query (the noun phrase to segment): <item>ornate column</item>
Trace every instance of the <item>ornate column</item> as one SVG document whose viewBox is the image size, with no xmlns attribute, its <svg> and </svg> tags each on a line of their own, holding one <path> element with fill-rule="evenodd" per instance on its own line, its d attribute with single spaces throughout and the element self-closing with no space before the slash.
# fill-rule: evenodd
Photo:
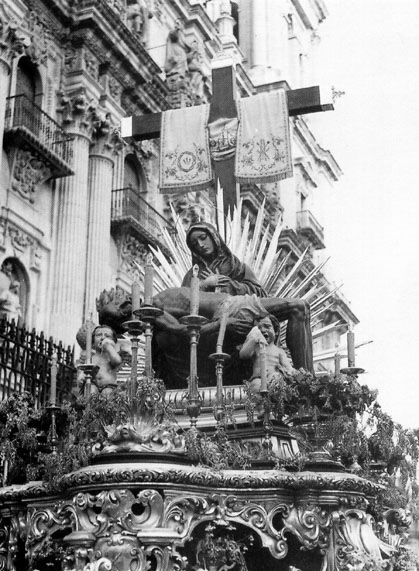
<svg viewBox="0 0 419 571">
<path fill-rule="evenodd" d="M 112 124 L 109 113 L 104 110 L 97 110 L 93 123 L 93 144 L 90 152 L 89 175 L 89 204 L 86 281 L 85 312 L 93 311 L 95 307 L 95 300 L 103 289 L 110 286 L 110 239 L 112 186 L 114 161 L 112 155 L 122 148 L 122 141 Z"/>
<path fill-rule="evenodd" d="M 52 286 L 52 308 L 50 328 L 51 334 L 66 342 L 74 342 L 76 333 L 82 322 L 85 285 L 87 256 L 88 210 L 88 189 L 89 149 L 91 141 L 91 121 L 92 107 L 88 107 L 85 89 L 80 90 L 62 98 L 63 124 L 74 138 L 73 143 L 73 163 L 75 174 L 61 180 L 57 186 L 56 199 L 58 205 L 56 247 L 55 259 L 53 263 L 54 280 Z"/>
</svg>

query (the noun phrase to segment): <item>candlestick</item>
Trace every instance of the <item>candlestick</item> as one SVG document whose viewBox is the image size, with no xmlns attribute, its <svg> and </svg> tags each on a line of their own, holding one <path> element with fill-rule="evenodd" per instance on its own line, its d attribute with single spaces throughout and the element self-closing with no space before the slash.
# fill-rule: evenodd
<svg viewBox="0 0 419 571">
<path fill-rule="evenodd" d="M 135 279 L 132 284 L 132 309 L 133 319 L 135 318 L 134 315 L 134 311 L 139 309 L 140 307 L 140 285 L 139 280 Z"/>
<path fill-rule="evenodd" d="M 190 289 L 190 311 L 191 315 L 198 315 L 199 305 L 199 280 L 198 276 L 199 268 L 196 264 L 193 267 Z"/>
<path fill-rule="evenodd" d="M 227 323 L 229 306 L 228 302 L 224 302 L 221 309 L 220 327 L 217 339 L 216 348 L 216 353 L 222 353 L 223 344 Z"/>
<path fill-rule="evenodd" d="M 93 326 L 92 317 L 91 319 L 92 314 L 90 313 L 85 325 L 86 337 L 86 363 L 89 364 L 91 363 L 92 353 L 92 338 Z"/>
<path fill-rule="evenodd" d="M 267 391 L 267 385 L 266 362 L 266 343 L 261 341 L 259 342 L 260 354 L 260 365 L 261 381 L 261 385 L 260 392 L 262 393 L 266 393 Z"/>
<path fill-rule="evenodd" d="M 57 354 L 55 351 L 52 356 L 51 363 L 50 375 L 51 379 L 50 398 L 50 405 L 55 407 L 56 403 L 56 395 L 57 373 L 57 363 L 58 359 Z"/>
<path fill-rule="evenodd" d="M 337 344 L 335 345 L 336 349 L 336 352 L 334 357 L 334 361 L 335 375 L 338 375 L 340 372 L 340 366 L 341 356 L 338 350 L 339 345 Z"/>
<path fill-rule="evenodd" d="M 355 346 L 354 333 L 351 326 L 350 325 L 347 335 L 347 341 L 348 363 L 348 367 L 354 367 L 355 365 Z"/>
<path fill-rule="evenodd" d="M 144 271 L 145 271 L 144 282 L 144 305 L 152 305 L 153 291 L 154 270 L 152 263 L 152 255 L 148 254 L 146 258 L 146 263 Z"/>
</svg>

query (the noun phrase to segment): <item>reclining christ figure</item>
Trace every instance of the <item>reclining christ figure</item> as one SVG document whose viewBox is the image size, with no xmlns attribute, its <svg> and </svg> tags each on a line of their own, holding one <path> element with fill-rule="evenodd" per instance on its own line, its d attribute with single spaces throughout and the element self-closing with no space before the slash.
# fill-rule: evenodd
<svg viewBox="0 0 419 571">
<path fill-rule="evenodd" d="M 254 325 L 254 320 L 272 314 L 280 321 L 287 320 L 286 341 L 295 368 L 303 368 L 313 374 L 312 339 L 310 324 L 310 308 L 308 303 L 301 299 L 269 297 L 257 280 L 252 270 L 234 256 L 213 226 L 207 223 L 201 222 L 192 225 L 188 231 L 186 239 L 192 254 L 192 265 L 198 265 L 199 290 L 199 314 L 211 320 L 220 318 L 223 303 L 229 298 L 228 315 L 231 319 L 232 327 L 238 329 L 238 333 L 246 335 Z M 177 319 L 190 313 L 190 289 L 192 269 L 185 275 L 181 288 L 170 288 L 156 295 L 153 299 L 155 305 Z"/>
<path fill-rule="evenodd" d="M 214 384 L 214 363 L 208 359 L 208 355 L 215 352 L 217 336 L 224 302 L 228 301 L 228 314 L 226 335 L 224 340 L 223 351 L 232 355 L 239 343 L 243 343 L 256 320 L 272 314 L 280 321 L 287 320 L 286 341 L 295 369 L 303 368 L 313 374 L 312 339 L 310 324 L 310 309 L 308 303 L 301 299 L 268 297 L 251 269 L 234 256 L 213 226 L 207 223 L 200 222 L 192 225 L 187 232 L 187 242 L 192 254 L 192 265 L 198 265 L 199 290 L 199 314 L 208 318 L 210 322 L 202 327 L 198 347 L 198 373 L 200 386 L 210 386 Z M 153 340 L 153 366 L 158 376 L 164 379 L 168 388 L 179 388 L 185 385 L 189 372 L 189 340 L 187 327 L 179 322 L 180 318 L 190 313 L 190 288 L 192 273 L 192 267 L 184 277 L 182 286 L 167 289 L 153 297 L 153 304 L 165 311 L 155 322 Z M 132 308 L 128 305 L 118 308 L 111 304 L 102 309 L 99 317 L 100 323 L 105 323 L 117 330 L 121 330 L 121 323 L 129 317 Z M 239 361 L 237 352 L 237 360 L 227 363 L 225 367 L 225 379 L 234 378 L 231 384 L 241 383 L 237 369 Z"/>
</svg>

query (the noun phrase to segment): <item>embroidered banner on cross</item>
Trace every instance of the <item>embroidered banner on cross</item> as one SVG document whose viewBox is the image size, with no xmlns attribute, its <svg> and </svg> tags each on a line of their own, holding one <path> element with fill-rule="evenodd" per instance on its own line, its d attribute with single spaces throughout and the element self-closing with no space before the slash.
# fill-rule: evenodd
<svg viewBox="0 0 419 571">
<path fill-rule="evenodd" d="M 207 127 L 209 112 L 209 105 L 201 105 L 192 107 L 166 111 L 162 115 L 161 136 L 160 171 L 160 192 L 165 193 L 196 191 L 207 188 L 213 179 L 213 174 L 209 149 L 209 140 Z"/>
<path fill-rule="evenodd" d="M 250 183 L 255 182 L 266 183 L 278 181 L 293 176 L 288 113 L 286 92 L 282 90 L 245 98 L 238 101 L 238 129 L 235 168 L 235 175 L 238 183 Z"/>
</svg>

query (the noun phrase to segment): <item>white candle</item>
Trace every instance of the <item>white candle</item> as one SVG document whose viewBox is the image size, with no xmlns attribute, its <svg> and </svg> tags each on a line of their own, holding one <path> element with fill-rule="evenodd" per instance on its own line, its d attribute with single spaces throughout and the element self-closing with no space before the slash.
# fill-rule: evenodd
<svg viewBox="0 0 419 571">
<path fill-rule="evenodd" d="M 267 385 L 266 362 L 266 344 L 263 342 L 259 342 L 260 354 L 260 364 L 261 384 L 260 391 L 262 392 L 266 392 L 267 390 Z"/>
<path fill-rule="evenodd" d="M 223 345 L 224 338 L 226 329 L 228 314 L 228 309 L 225 305 L 225 307 L 223 307 L 222 313 L 220 321 L 220 326 L 217 340 L 216 351 L 218 353 L 222 353 Z"/>
<path fill-rule="evenodd" d="M 190 311 L 191 315 L 198 315 L 199 305 L 199 280 L 198 275 L 199 269 L 198 265 L 194 265 L 193 268 L 190 289 Z"/>
<path fill-rule="evenodd" d="M 132 313 L 140 308 L 140 285 L 139 281 L 135 279 L 132 284 Z"/>
<path fill-rule="evenodd" d="M 50 398 L 50 402 L 51 406 L 55 406 L 56 404 L 56 397 L 57 375 L 57 359 L 58 361 L 57 353 L 54 352 L 52 356 L 51 363 L 50 375 L 51 381 Z"/>
<path fill-rule="evenodd" d="M 146 260 L 145 270 L 144 285 L 144 305 L 152 305 L 153 289 L 154 270 L 152 263 L 152 255 L 148 253 Z"/>
</svg>

